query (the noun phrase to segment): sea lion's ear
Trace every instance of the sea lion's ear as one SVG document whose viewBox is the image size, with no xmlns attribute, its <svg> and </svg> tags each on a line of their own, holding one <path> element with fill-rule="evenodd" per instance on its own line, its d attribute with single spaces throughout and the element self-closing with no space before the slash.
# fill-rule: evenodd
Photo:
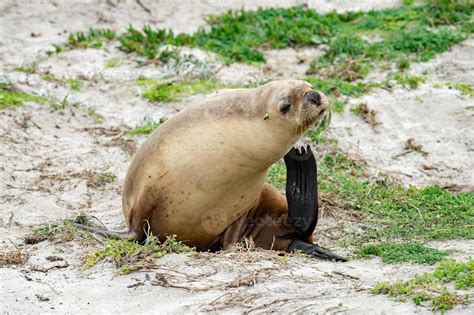
<svg viewBox="0 0 474 315">
<path fill-rule="evenodd" d="M 301 148 L 299 153 L 294 147 L 286 154 L 284 158 L 287 169 L 286 195 L 288 204 L 289 213 L 289 217 L 292 223 L 300 233 L 303 238 L 309 237 L 313 232 L 317 222 L 318 212 L 317 177 L 317 165 L 313 154 L 309 145 L 305 149 Z"/>
</svg>

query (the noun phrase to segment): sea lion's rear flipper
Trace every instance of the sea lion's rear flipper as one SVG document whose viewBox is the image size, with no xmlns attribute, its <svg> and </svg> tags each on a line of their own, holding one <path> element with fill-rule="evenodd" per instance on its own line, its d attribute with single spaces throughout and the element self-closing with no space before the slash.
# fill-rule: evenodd
<svg viewBox="0 0 474 315">
<path fill-rule="evenodd" d="M 292 252 L 300 251 L 315 258 L 326 260 L 331 260 L 343 262 L 347 261 L 347 259 L 339 255 L 333 253 L 315 244 L 310 244 L 299 240 L 295 240 L 289 247 L 287 251 Z"/>
<path fill-rule="evenodd" d="M 133 232 L 120 232 L 105 230 L 96 229 L 96 228 L 89 226 L 73 222 L 74 223 L 70 223 L 75 227 L 85 231 L 97 234 L 104 237 L 115 239 L 123 239 L 131 241 L 136 241 L 141 242 L 142 240 Z"/>
<path fill-rule="evenodd" d="M 310 236 L 313 232 L 317 222 L 318 212 L 317 177 L 317 168 L 315 158 L 308 144 L 306 150 L 302 147 L 299 153 L 294 147 L 285 155 L 284 160 L 286 165 L 287 171 L 286 196 L 288 204 L 288 214 L 292 223 L 301 234 L 305 238 Z"/>
</svg>

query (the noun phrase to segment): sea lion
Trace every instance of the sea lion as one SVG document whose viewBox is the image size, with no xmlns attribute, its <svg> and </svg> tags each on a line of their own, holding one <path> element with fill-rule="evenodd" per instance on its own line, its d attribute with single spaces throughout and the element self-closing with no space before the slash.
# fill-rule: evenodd
<svg viewBox="0 0 474 315">
<path fill-rule="evenodd" d="M 289 252 L 299 250 L 316 257 L 327 259 L 344 260 L 341 256 L 333 254 L 312 243 L 312 233 L 315 227 L 317 218 L 316 165 L 314 157 L 309 147 L 298 151 L 291 147 L 302 137 L 307 129 L 322 118 L 328 107 L 328 101 L 324 94 L 313 89 L 308 82 L 296 80 L 281 80 L 271 82 L 254 89 L 239 89 L 217 92 L 196 105 L 191 105 L 169 119 L 148 138 L 139 149 L 132 161 L 124 182 L 122 199 L 124 216 L 132 238 L 136 240 L 143 240 L 148 230 L 161 240 L 167 235 L 176 235 L 177 239 L 200 250 L 232 249 L 234 245 L 245 237 L 252 238 L 257 247 Z M 287 198 L 265 181 L 269 167 L 284 156 L 287 169 Z"/>
</svg>

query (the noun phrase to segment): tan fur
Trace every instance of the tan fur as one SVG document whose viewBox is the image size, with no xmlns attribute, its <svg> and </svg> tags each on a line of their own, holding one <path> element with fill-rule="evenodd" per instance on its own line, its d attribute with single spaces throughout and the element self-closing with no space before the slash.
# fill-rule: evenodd
<svg viewBox="0 0 474 315">
<path fill-rule="evenodd" d="M 324 97 L 323 105 L 316 109 L 314 105 L 309 105 L 302 95 L 312 88 L 304 81 L 287 80 L 275 81 L 258 88 L 223 91 L 209 96 L 202 103 L 190 106 L 171 118 L 153 133 L 142 146 L 134 158 L 126 177 L 123 192 L 123 209 L 128 227 L 138 238 L 142 237 L 148 223 L 153 233 L 162 239 L 166 235 L 175 235 L 187 244 L 205 250 L 219 242 L 228 247 L 246 235 L 253 237 L 257 245 L 267 248 L 283 249 L 289 244 L 273 241 L 291 230 L 289 226 L 278 226 L 267 229 L 258 228 L 248 231 L 246 218 L 287 216 L 286 200 L 277 190 L 264 184 L 269 167 L 283 157 L 309 126 L 306 121 L 314 122 L 327 107 L 327 102 Z M 279 110 L 284 102 L 292 102 L 292 112 L 285 116 Z"/>
</svg>

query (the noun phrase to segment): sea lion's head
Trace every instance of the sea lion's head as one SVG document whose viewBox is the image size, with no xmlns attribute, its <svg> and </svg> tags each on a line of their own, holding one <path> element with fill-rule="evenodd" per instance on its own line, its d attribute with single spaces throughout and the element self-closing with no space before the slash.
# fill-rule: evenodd
<svg viewBox="0 0 474 315">
<path fill-rule="evenodd" d="M 293 130 L 296 134 L 300 135 L 317 122 L 321 120 L 328 108 L 328 102 L 326 96 L 321 92 L 313 89 L 311 85 L 307 82 L 299 80 L 281 80 L 268 83 L 260 87 L 261 91 L 261 96 L 264 100 L 264 119 L 272 123 L 281 125 L 282 128 Z"/>
</svg>

